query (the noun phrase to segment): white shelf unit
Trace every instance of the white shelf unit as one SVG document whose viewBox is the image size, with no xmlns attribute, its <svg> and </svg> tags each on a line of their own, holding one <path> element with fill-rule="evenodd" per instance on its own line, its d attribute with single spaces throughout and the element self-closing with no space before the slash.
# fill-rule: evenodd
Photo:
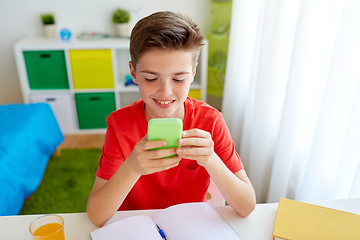
<svg viewBox="0 0 360 240">
<path fill-rule="evenodd" d="M 105 132 L 106 126 L 97 127 L 97 126 L 84 128 L 80 126 L 79 113 L 77 107 L 76 95 L 82 94 L 113 93 L 115 109 L 123 107 L 140 98 L 137 85 L 133 85 L 125 86 L 125 76 L 130 74 L 128 64 L 130 60 L 129 47 L 129 39 L 115 38 L 109 38 L 98 40 L 74 40 L 66 42 L 54 39 L 35 37 L 27 37 L 18 42 L 14 46 L 14 50 L 16 62 L 22 94 L 25 103 L 40 102 L 48 102 L 52 107 L 63 133 L 67 134 L 76 133 L 88 133 Z M 86 51 L 99 50 L 110 51 L 113 87 L 97 88 L 75 88 L 73 74 L 72 63 L 75 62 L 70 55 L 72 50 L 82 50 Z M 47 88 L 39 89 L 31 88 L 24 52 L 41 52 L 43 51 L 63 51 L 65 58 L 66 74 L 68 87 L 65 89 L 56 89 Z M 199 59 L 199 63 L 197 67 L 197 73 L 191 87 L 191 91 L 201 91 L 201 101 L 206 101 L 207 77 L 207 69 L 208 47 L 207 40 L 205 40 L 205 44 L 202 48 Z M 45 79 L 47 80 L 52 81 L 52 79 Z M 105 122 L 105 118 L 101 121 Z"/>
</svg>

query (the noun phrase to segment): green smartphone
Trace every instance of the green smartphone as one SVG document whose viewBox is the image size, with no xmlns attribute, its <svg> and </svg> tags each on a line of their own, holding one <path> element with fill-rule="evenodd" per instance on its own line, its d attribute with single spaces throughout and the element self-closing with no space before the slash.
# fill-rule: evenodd
<svg viewBox="0 0 360 240">
<path fill-rule="evenodd" d="M 151 119 L 148 123 L 148 140 L 152 141 L 153 140 L 165 140 L 167 143 L 167 145 L 163 147 L 153 149 L 151 150 L 166 149 L 174 147 L 180 147 L 177 142 L 182 136 L 182 120 L 178 118 L 153 118 L 155 119 Z"/>
</svg>

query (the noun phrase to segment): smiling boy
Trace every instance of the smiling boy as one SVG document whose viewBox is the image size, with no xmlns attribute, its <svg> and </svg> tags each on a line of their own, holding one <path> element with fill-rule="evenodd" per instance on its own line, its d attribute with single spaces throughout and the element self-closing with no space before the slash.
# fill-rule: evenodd
<svg viewBox="0 0 360 240">
<path fill-rule="evenodd" d="M 93 188 L 88 200 L 87 213 L 90 220 L 97 226 L 101 226 L 119 210 L 158 209 L 181 203 L 206 201 L 206 195 L 211 177 L 215 182 L 229 205 L 243 217 L 249 216 L 255 206 L 255 194 L 238 155 L 235 151 L 232 139 L 220 112 L 203 102 L 187 97 L 196 72 L 197 60 L 204 39 L 196 24 L 184 16 L 170 12 L 158 12 L 140 20 L 133 29 L 130 40 L 131 61 L 129 67 L 133 80 L 139 87 L 141 99 L 112 113 L 107 119 L 108 126 L 104 145 Z M 180 148 L 165 149 L 153 151 L 148 150 L 166 145 L 164 141 L 147 141 L 147 122 L 153 118 L 179 118 L 183 120 L 183 136 L 179 141 Z M 177 153 L 176 157 L 162 158 Z"/>
</svg>

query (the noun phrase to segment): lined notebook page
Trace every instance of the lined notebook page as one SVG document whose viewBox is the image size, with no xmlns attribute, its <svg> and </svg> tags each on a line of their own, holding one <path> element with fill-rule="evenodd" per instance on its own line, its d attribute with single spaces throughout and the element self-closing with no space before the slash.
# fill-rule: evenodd
<svg viewBox="0 0 360 240">
<path fill-rule="evenodd" d="M 144 216 L 135 216 L 122 219 L 115 222 L 90 233 L 92 240 L 120 240 L 118 239 L 135 240 L 143 239 L 152 240 L 163 240 L 160 235 L 158 231 L 156 226 L 150 217 Z"/>
<path fill-rule="evenodd" d="M 170 207 L 159 212 L 153 217 L 154 221 L 164 230 L 168 240 L 196 240 L 200 239 L 213 240 L 232 240 L 241 239 L 231 227 L 217 212 L 209 203 L 188 203 L 186 204 L 182 204 Z"/>
</svg>

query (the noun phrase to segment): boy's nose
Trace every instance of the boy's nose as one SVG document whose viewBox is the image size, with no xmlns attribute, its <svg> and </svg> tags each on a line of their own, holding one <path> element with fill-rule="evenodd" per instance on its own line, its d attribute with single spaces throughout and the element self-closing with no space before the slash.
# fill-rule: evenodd
<svg viewBox="0 0 360 240">
<path fill-rule="evenodd" d="M 159 90 L 164 96 L 167 96 L 172 94 L 172 89 L 171 84 L 167 81 L 163 81 L 165 82 L 161 82 Z"/>
</svg>

